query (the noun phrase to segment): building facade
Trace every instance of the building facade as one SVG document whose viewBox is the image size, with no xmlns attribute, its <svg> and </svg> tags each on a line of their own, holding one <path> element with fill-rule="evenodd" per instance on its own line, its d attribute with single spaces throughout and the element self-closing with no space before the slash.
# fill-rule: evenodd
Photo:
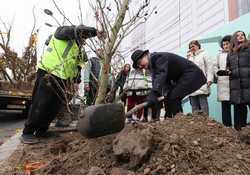
<svg viewBox="0 0 250 175">
<path fill-rule="evenodd" d="M 178 49 L 191 40 L 196 39 L 203 35 L 220 27 L 232 21 L 249 12 L 250 12 L 250 0 L 155 0 L 150 2 L 150 8 L 155 10 L 146 23 L 138 27 L 130 36 L 130 48 L 131 52 L 136 49 L 141 48 L 141 49 L 148 48 L 152 51 L 163 51 L 178 52 Z M 132 6 L 138 3 L 137 1 L 132 2 Z"/>
</svg>

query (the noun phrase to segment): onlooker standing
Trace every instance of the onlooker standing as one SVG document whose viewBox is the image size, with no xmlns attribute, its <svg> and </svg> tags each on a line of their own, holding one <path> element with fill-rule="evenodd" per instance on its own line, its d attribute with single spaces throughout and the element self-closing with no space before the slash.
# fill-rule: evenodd
<svg viewBox="0 0 250 175">
<path fill-rule="evenodd" d="M 230 97 L 229 84 L 229 76 L 225 75 L 226 76 L 219 76 L 217 75 L 218 71 L 225 70 L 226 70 L 227 60 L 227 56 L 230 50 L 230 45 L 231 35 L 226 35 L 228 36 L 224 36 L 220 43 L 220 47 L 222 48 L 222 52 L 218 54 L 214 68 L 215 77 L 217 77 L 217 93 L 218 101 L 222 102 L 221 103 L 222 113 L 222 122 L 225 126 L 230 127 L 232 126 L 231 111 Z"/>
<path fill-rule="evenodd" d="M 101 56 L 101 49 L 97 49 L 96 54 L 97 57 L 91 57 L 88 62 L 88 63 L 85 68 L 84 75 L 84 92 L 86 97 L 86 101 L 87 105 L 91 105 L 94 104 L 98 88 L 98 81 L 101 68 L 101 64 L 100 60 Z"/>
<path fill-rule="evenodd" d="M 210 87 L 212 83 L 213 79 L 213 65 L 207 53 L 202 49 L 200 43 L 196 40 L 194 40 L 189 43 L 189 48 L 193 55 L 191 56 L 190 56 L 189 60 L 193 62 L 202 70 L 204 74 L 207 79 L 207 83 L 204 85 L 198 90 L 191 94 L 190 95 L 190 101 L 192 108 L 192 112 L 199 111 L 205 112 L 208 116 L 209 114 L 209 110 L 207 98 L 209 96 L 210 92 Z"/>
<path fill-rule="evenodd" d="M 121 88 L 119 90 L 119 94 L 120 96 L 123 92 L 123 88 L 126 81 L 127 76 L 129 75 L 130 69 L 131 69 L 130 64 L 125 64 L 123 67 L 123 68 L 118 74 L 114 83 L 114 85 L 111 91 L 113 92 L 111 92 L 115 97 L 116 91 L 119 89 L 117 88 Z M 124 99 L 123 97 L 122 101 L 125 103 L 126 98 Z"/>
<path fill-rule="evenodd" d="M 249 42 L 246 37 L 245 33 L 241 31 L 238 31 L 234 33 L 232 37 L 230 49 L 230 53 L 227 59 L 227 66 L 229 70 L 230 78 L 230 100 L 234 105 L 234 126 L 236 130 L 241 130 L 241 127 L 245 127 L 247 122 L 247 106 L 250 106 L 250 50 L 250 46 Z"/>
<path fill-rule="evenodd" d="M 144 102 L 149 92 L 152 87 L 152 83 L 151 76 L 149 72 L 142 69 L 143 70 L 137 69 L 133 69 L 135 70 L 132 70 L 127 78 L 124 88 L 126 90 L 127 94 L 128 103 L 127 108 L 128 111 L 134 107 L 136 105 Z M 143 109 L 142 109 L 137 112 L 137 116 L 136 114 L 138 120 L 142 117 Z M 132 116 L 131 116 L 127 118 L 128 123 L 129 122 L 132 120 Z"/>
</svg>

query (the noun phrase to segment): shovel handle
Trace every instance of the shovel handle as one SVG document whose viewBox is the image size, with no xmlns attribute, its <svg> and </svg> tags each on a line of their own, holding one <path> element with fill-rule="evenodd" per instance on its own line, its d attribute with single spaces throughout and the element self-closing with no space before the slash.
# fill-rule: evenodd
<svg viewBox="0 0 250 175">
<path fill-rule="evenodd" d="M 125 117 L 131 116 L 132 114 L 145 107 L 148 105 L 148 102 L 144 102 L 142 103 L 137 105 L 130 110 L 126 113 L 125 112 Z M 164 100 L 165 97 L 163 96 L 159 97 L 157 99 L 159 102 L 163 100 Z"/>
</svg>

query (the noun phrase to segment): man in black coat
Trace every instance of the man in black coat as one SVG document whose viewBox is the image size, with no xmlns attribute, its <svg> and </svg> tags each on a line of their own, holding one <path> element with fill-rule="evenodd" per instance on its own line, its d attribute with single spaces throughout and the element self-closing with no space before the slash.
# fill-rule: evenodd
<svg viewBox="0 0 250 175">
<path fill-rule="evenodd" d="M 147 98 L 148 106 L 152 106 L 158 104 L 157 97 L 164 95 L 166 104 L 169 109 L 169 115 L 173 116 L 178 113 L 182 112 L 181 101 L 184 97 L 199 89 L 203 85 L 206 83 L 206 78 L 200 68 L 190 61 L 180 56 L 171 53 L 165 52 L 157 52 L 150 54 L 148 50 L 137 50 L 132 54 L 131 58 L 133 62 L 133 68 L 146 69 L 150 69 L 152 73 L 153 88 Z"/>
</svg>

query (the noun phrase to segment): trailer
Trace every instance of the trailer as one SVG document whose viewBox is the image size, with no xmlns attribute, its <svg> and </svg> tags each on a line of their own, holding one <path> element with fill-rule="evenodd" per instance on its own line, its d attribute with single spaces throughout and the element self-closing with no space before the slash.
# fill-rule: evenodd
<svg viewBox="0 0 250 175">
<path fill-rule="evenodd" d="M 23 117 L 27 117 L 28 112 L 31 104 L 32 90 L 32 86 L 27 84 L 20 83 L 19 85 L 13 85 L 9 82 L 4 81 L 0 80 L 0 114 L 4 114 L 9 113 L 14 114 L 18 114 Z"/>
</svg>

